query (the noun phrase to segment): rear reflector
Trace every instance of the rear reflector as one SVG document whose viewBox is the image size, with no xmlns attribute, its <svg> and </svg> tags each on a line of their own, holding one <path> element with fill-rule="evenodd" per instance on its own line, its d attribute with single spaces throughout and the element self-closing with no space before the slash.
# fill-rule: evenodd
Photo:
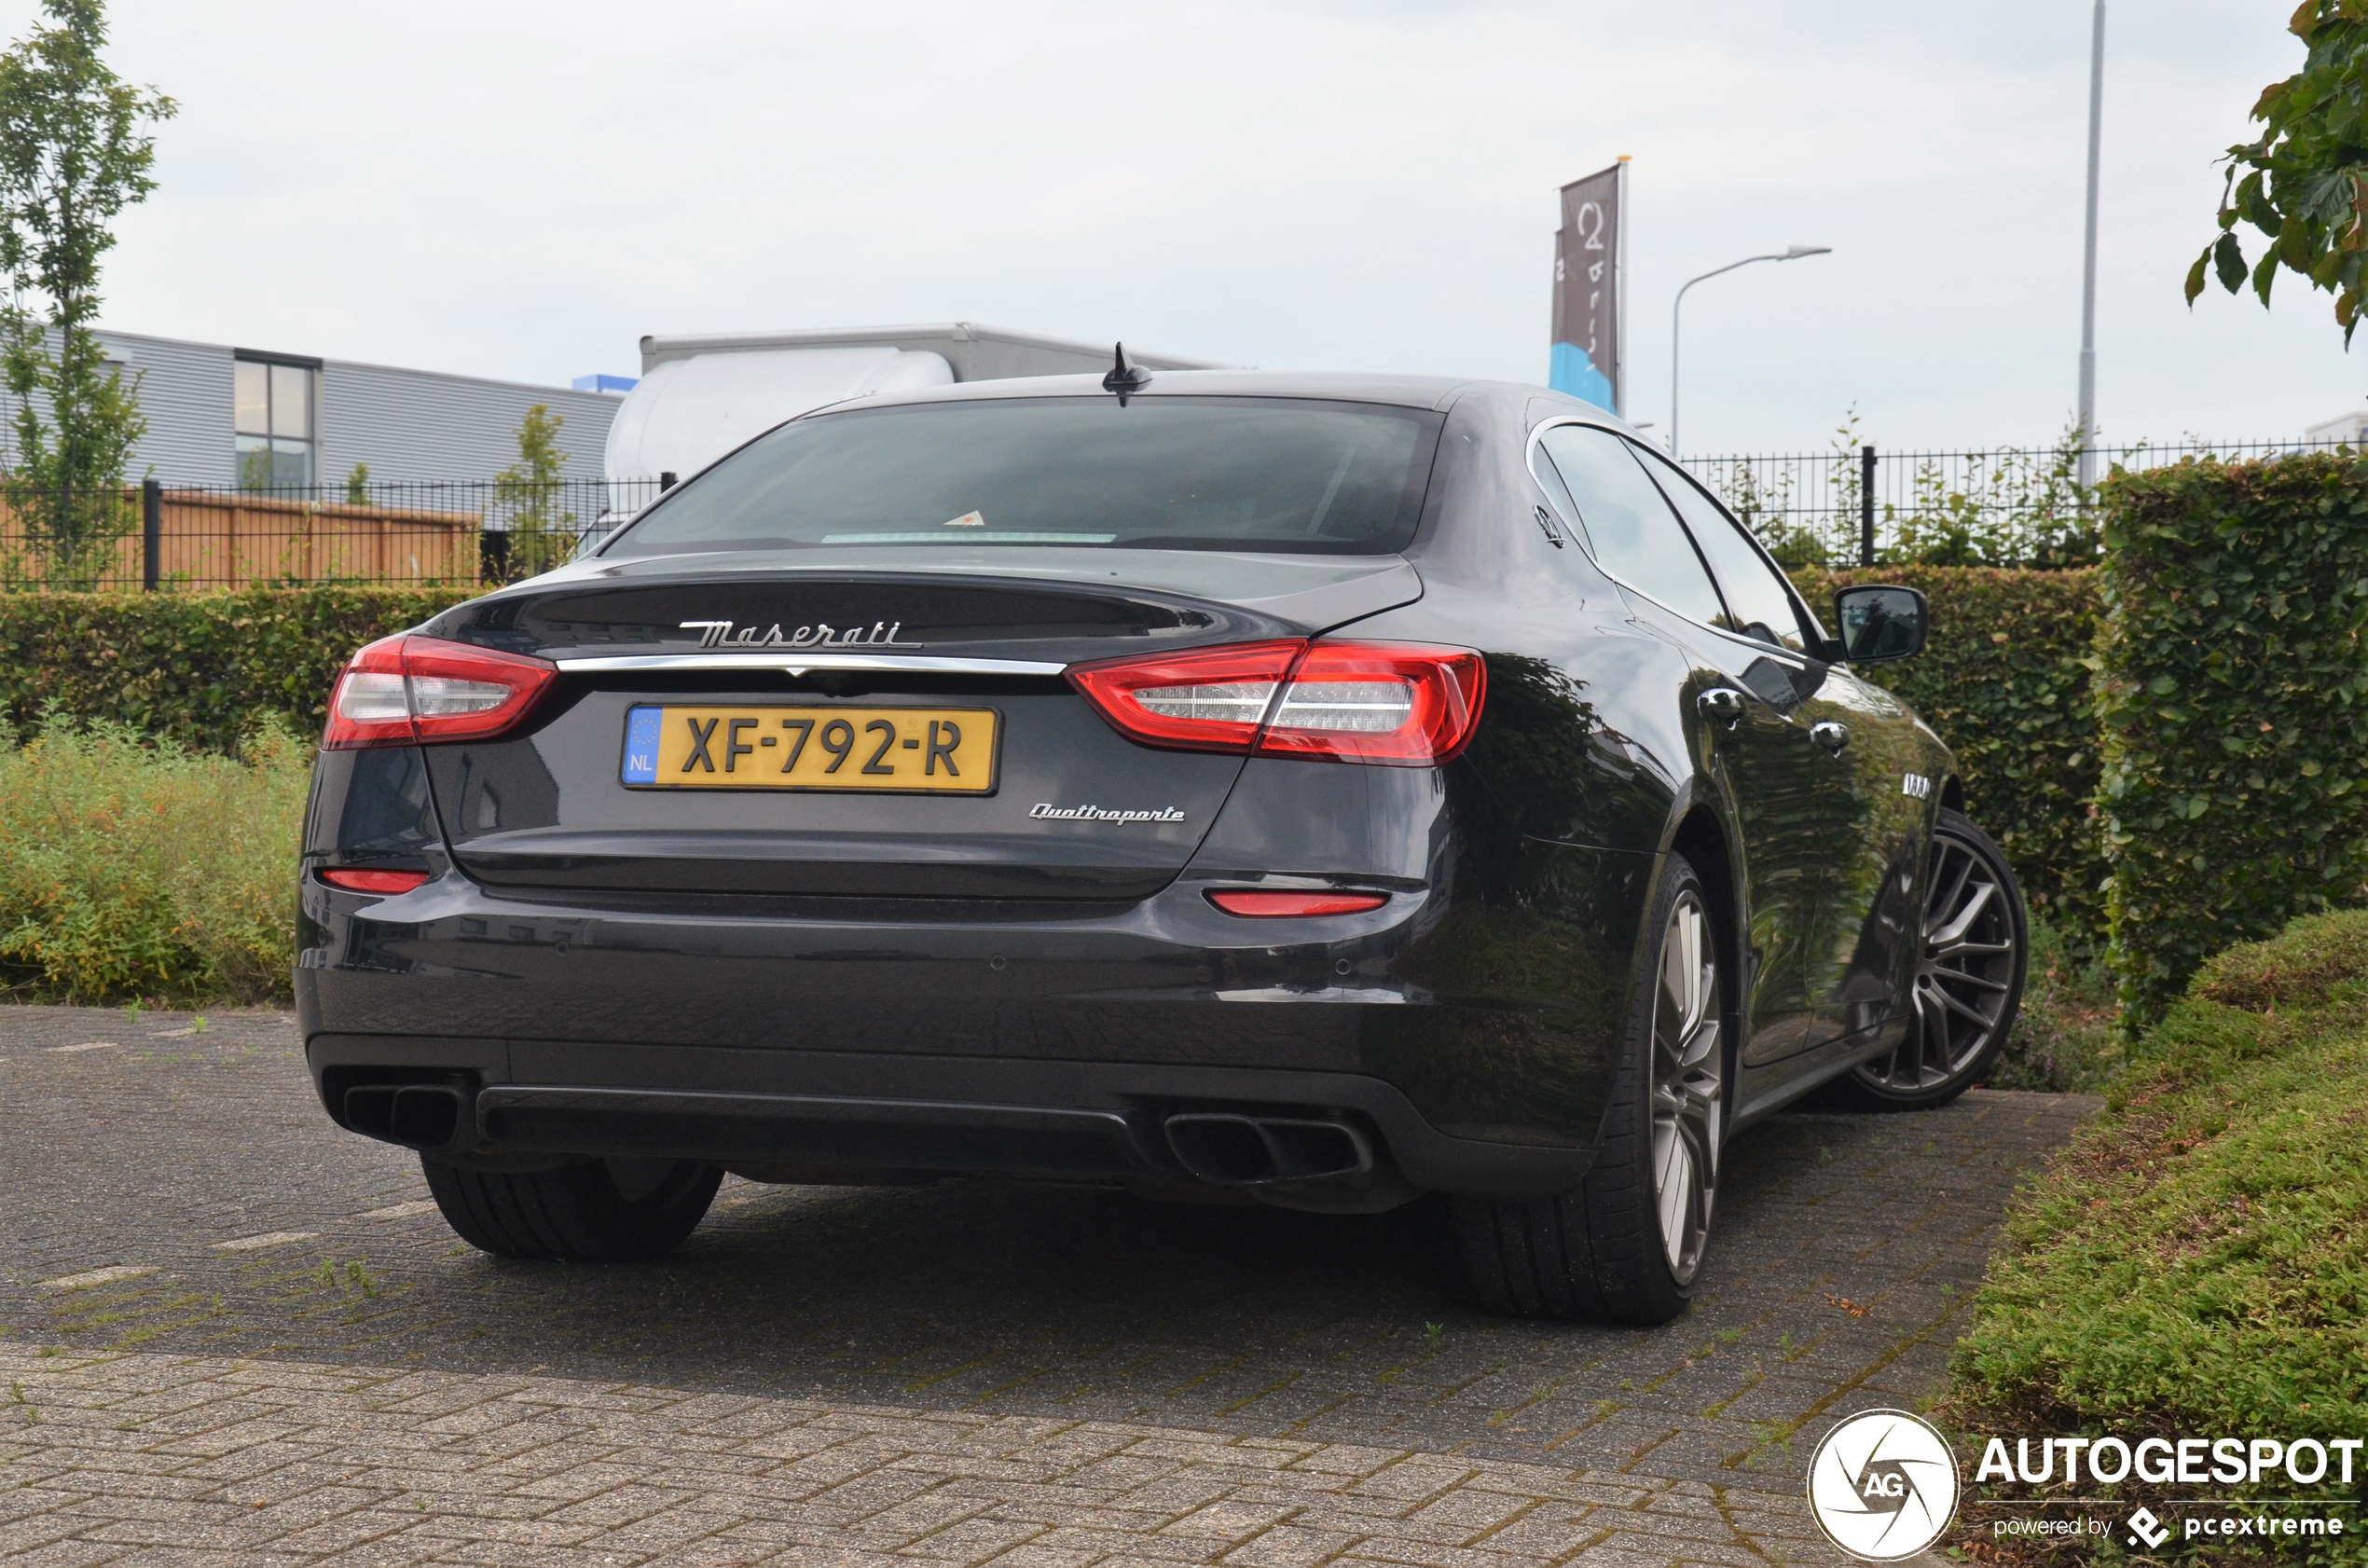
<svg viewBox="0 0 2368 1568">
<path fill-rule="evenodd" d="M 363 870 L 358 869 L 324 869 L 318 874 L 324 883 L 342 889 L 356 892 L 385 895 L 404 893 L 421 886 L 429 879 L 429 873 L 420 871 Z"/>
<path fill-rule="evenodd" d="M 557 667 L 546 661 L 413 634 L 398 634 L 365 646 L 353 656 L 333 693 L 323 749 L 340 750 L 424 742 L 493 738 L 519 725 L 557 677 Z"/>
<path fill-rule="evenodd" d="M 1232 890 L 1209 892 L 1206 896 L 1212 904 L 1230 915 L 1257 917 L 1315 916 L 1364 913 L 1386 904 L 1386 895 L 1360 893 Z"/>
<path fill-rule="evenodd" d="M 1424 766 L 1444 763 L 1461 751 L 1477 724 L 1484 698 L 1485 670 L 1480 655 L 1466 650 L 1411 644 L 1273 641 L 1225 646 L 1150 658 L 1117 660 L 1075 667 L 1067 673 L 1074 685 L 1118 730 L 1143 743 L 1171 748 Z"/>
</svg>

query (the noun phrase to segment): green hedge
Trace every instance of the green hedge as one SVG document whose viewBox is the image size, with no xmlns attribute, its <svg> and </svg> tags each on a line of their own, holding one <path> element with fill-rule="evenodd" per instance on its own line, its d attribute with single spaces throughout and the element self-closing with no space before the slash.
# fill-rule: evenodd
<svg viewBox="0 0 2368 1568">
<path fill-rule="evenodd" d="M 2272 942 L 2232 948 L 2199 968 L 2191 991 L 2149 1035 L 2141 1067 L 2112 1086 L 2108 1106 L 2017 1199 L 1952 1363 L 1953 1384 L 1938 1417 L 1961 1434 L 1960 1455 L 1981 1454 L 1989 1436 L 2139 1438 L 2165 1436 L 2354 1437 L 2368 1424 L 2368 1146 L 2359 1127 L 2368 1094 L 2368 912 L 2347 911 L 2296 921 Z M 2368 1563 L 2368 1541 L 2347 1513 L 2345 1537 L 2315 1543 L 2311 1561 Z M 2333 1502 L 2360 1492 L 2357 1471 L 2351 1486 L 2293 1487 L 2281 1473 L 2265 1488 L 2222 1488 L 2237 1495 L 2304 1495 Z M 2292 1543 L 2210 1556 L 2213 1563 L 2294 1561 L 2304 1554 Z M 2123 1510 L 2142 1502 L 2165 1512 L 2163 1486 L 2104 1487 Z M 2058 1468 L 2054 1497 L 2098 1495 L 2088 1479 L 2067 1490 Z M 1966 1539 L 1989 1542 L 1988 1509 Z M 2096 1561 L 2071 1547 L 2048 1562 Z M 2006 1495 L 2028 1500 L 2036 1489 L 2017 1485 Z"/>
<path fill-rule="evenodd" d="M 242 730 L 268 713 L 280 716 L 300 735 L 318 736 L 334 675 L 356 648 L 379 636 L 421 621 L 475 591 L 336 586 L 210 594 L 0 592 L 0 718 L 24 734 L 50 706 L 76 720 L 122 723 L 203 751 L 231 752 Z"/>
<path fill-rule="evenodd" d="M 1965 785 L 1967 813 L 2005 848 L 2032 906 L 2079 945 L 2101 936 L 2103 864 L 2091 808 L 2100 778 L 2096 722 L 2090 705 L 2091 667 L 2100 608 L 2097 576 L 2092 571 L 2048 571 L 1901 565 L 1852 571 L 1801 570 L 1792 574 L 1804 595 L 1828 621 L 1832 589 L 1856 583 L 1896 583 L 1922 589 L 1929 596 L 1933 627 L 1926 652 L 1911 660 L 1874 667 L 1868 676 L 1909 703 L 1953 750 Z"/>
<path fill-rule="evenodd" d="M 2099 578 L 2110 613 L 2100 649 L 2097 707 L 2102 726 L 2104 839 L 2111 868 L 2106 913 L 2127 1021 L 2134 1027 L 2156 1017 L 2207 956 L 2241 941 L 2271 936 L 2294 915 L 2361 901 L 2368 866 L 2368 791 L 2360 788 L 2368 752 L 2368 461 L 2346 451 L 2236 463 L 2192 460 L 2139 474 L 2117 473 L 2104 484 L 2106 556 Z"/>
</svg>

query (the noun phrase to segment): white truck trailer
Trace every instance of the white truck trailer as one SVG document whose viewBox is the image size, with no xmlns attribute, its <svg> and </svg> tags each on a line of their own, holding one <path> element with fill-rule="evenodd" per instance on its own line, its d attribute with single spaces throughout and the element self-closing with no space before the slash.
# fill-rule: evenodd
<svg viewBox="0 0 2368 1568">
<path fill-rule="evenodd" d="M 905 326 L 641 337 L 641 378 L 626 396 L 608 432 L 604 467 L 611 481 L 645 481 L 686 477 L 768 428 L 811 409 L 867 394 L 962 381 L 1108 371 L 1116 347 L 964 323 Z M 1218 363 L 1128 349 L 1128 360 L 1150 369 L 1221 368 Z"/>
</svg>

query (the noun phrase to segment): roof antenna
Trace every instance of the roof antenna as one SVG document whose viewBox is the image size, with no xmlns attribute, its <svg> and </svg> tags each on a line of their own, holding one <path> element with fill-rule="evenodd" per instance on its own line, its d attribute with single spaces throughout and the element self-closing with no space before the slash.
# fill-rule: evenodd
<svg viewBox="0 0 2368 1568">
<path fill-rule="evenodd" d="M 1105 390 L 1117 394 L 1123 407 L 1129 395 L 1139 392 L 1150 384 L 1152 378 L 1149 371 L 1129 362 L 1125 354 L 1122 342 L 1116 344 L 1114 367 L 1104 377 L 1102 383 Z"/>
</svg>

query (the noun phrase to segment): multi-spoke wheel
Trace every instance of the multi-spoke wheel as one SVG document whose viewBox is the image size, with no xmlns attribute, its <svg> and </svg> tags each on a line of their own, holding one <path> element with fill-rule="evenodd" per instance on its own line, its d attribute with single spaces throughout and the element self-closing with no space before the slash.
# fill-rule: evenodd
<svg viewBox="0 0 2368 1568">
<path fill-rule="evenodd" d="M 1671 1274 L 1681 1284 L 1691 1284 L 1706 1244 L 1715 1193 L 1715 1176 L 1722 1124 L 1724 1071 L 1717 965 L 1709 920 L 1700 895 L 1690 888 L 1681 894 L 1670 915 L 1664 935 L 1653 1024 L 1652 1165 L 1659 1226 Z"/>
<path fill-rule="evenodd" d="M 1481 1298 L 1501 1312 L 1648 1326 L 1683 1313 L 1707 1249 L 1724 1132 L 1729 1051 L 1726 1023 L 1728 953 L 1699 880 L 1683 857 L 1673 854 L 1665 861 L 1646 928 L 1655 942 L 1637 969 L 1619 1064 L 1594 1165 L 1576 1191 L 1528 1202 L 1463 1200 L 1456 1204 L 1457 1229 L 1467 1276 Z"/>
<path fill-rule="evenodd" d="M 2024 979 L 2028 942 L 2026 917 L 2019 887 L 2003 852 L 1987 835 L 1958 812 L 1943 810 L 1929 848 L 1920 954 L 1908 1028 L 1893 1051 L 1853 1068 L 1844 1081 L 1853 1100 L 1886 1108 L 1928 1108 L 1948 1102 L 1979 1079 L 2006 1039 L 2015 1020 Z"/>
</svg>

